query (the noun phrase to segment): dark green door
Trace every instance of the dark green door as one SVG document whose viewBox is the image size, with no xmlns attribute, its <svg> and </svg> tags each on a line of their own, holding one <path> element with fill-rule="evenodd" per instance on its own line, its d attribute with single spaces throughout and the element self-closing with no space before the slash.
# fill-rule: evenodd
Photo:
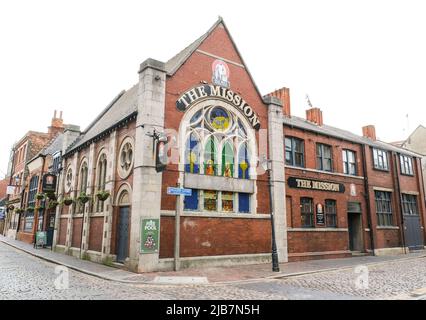
<svg viewBox="0 0 426 320">
<path fill-rule="evenodd" d="M 129 207 L 120 207 L 118 223 L 117 242 L 117 261 L 123 263 L 128 256 L 129 238 Z"/>
</svg>

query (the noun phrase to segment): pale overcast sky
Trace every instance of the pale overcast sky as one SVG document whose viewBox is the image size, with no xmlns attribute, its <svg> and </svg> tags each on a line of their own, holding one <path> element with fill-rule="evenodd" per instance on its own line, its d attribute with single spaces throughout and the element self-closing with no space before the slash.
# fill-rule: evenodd
<svg viewBox="0 0 426 320">
<path fill-rule="evenodd" d="M 46 131 L 55 109 L 63 111 L 65 123 L 78 124 L 83 130 L 109 102 L 123 89 L 127 89 L 137 82 L 139 64 L 149 57 L 162 61 L 166 61 L 209 29 L 219 15 L 223 17 L 262 95 L 284 86 L 290 88 L 292 113 L 304 117 L 306 108 L 305 93 L 309 94 L 312 104 L 322 109 L 325 123 L 361 134 L 362 125 L 375 124 L 377 135 L 382 141 L 402 140 L 420 124 L 426 125 L 425 87 L 426 83 L 426 1 L 359 1 L 220 1 L 130 1 L 78 1 L 15 0 L 0 2 L 0 95 L 1 115 L 0 138 L 0 177 L 6 173 L 10 147 L 29 130 Z"/>
</svg>

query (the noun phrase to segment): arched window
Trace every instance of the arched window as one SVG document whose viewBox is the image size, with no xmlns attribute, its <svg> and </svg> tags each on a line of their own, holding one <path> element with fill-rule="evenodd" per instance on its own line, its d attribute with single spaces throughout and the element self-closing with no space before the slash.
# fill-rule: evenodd
<svg viewBox="0 0 426 320">
<path fill-rule="evenodd" d="M 88 167 L 87 162 L 84 162 L 81 167 L 80 172 L 80 179 L 79 188 L 80 192 L 82 192 L 86 193 L 86 191 L 88 183 Z"/>
<path fill-rule="evenodd" d="M 101 191 L 105 190 L 106 180 L 107 163 L 107 159 L 106 154 L 102 154 L 99 159 L 98 161 L 97 178 L 97 191 Z M 98 200 L 97 205 L 97 210 L 98 212 L 103 211 L 104 206 L 104 202 Z"/>
<path fill-rule="evenodd" d="M 88 184 L 88 166 L 86 161 L 84 161 L 81 166 L 80 168 L 79 179 L 79 184 L 78 186 L 79 194 L 84 193 L 86 193 L 87 186 Z M 83 212 L 84 206 L 85 205 L 79 202 L 78 201 L 78 205 L 76 207 L 77 212 L 79 213 Z"/>
<path fill-rule="evenodd" d="M 98 165 L 98 190 L 105 190 L 106 175 L 107 163 L 106 155 L 104 154 L 103 153 L 99 160 Z"/>
<path fill-rule="evenodd" d="M 65 192 L 68 193 L 72 191 L 73 175 L 72 169 L 73 168 L 69 167 L 66 173 L 65 180 Z"/>
<path fill-rule="evenodd" d="M 209 175 L 217 175 L 230 178 L 245 179 L 250 179 L 250 166 L 252 162 L 250 150 L 255 150 L 255 142 L 254 133 L 245 125 L 246 121 L 239 113 L 228 107 L 226 103 L 205 101 L 202 105 L 191 113 L 190 120 L 185 122 L 182 138 L 185 143 L 184 149 L 181 153 L 184 171 L 189 173 Z M 184 210 L 191 210 L 229 212 L 250 212 L 250 194 L 208 190 L 200 190 L 192 189 L 192 195 L 184 197 Z"/>
</svg>

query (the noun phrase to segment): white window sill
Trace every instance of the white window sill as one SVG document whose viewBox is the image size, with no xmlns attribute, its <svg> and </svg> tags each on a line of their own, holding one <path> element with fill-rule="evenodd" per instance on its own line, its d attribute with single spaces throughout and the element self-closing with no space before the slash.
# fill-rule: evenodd
<svg viewBox="0 0 426 320">
<path fill-rule="evenodd" d="M 397 230 L 400 228 L 397 226 L 377 226 L 376 229 L 381 230 Z"/>
<path fill-rule="evenodd" d="M 231 218 L 254 219 L 270 219 L 270 215 L 268 214 L 259 214 L 261 213 L 255 214 L 251 213 L 219 212 L 210 212 L 190 211 L 183 211 L 180 216 L 183 217 L 192 217 L 225 218 Z M 166 211 L 162 211 L 160 216 L 170 216 L 174 217 L 176 212 L 172 210 L 168 211 L 170 210 Z"/>
<path fill-rule="evenodd" d="M 346 232 L 349 230 L 346 228 L 288 228 L 287 231 L 290 232 Z"/>
</svg>

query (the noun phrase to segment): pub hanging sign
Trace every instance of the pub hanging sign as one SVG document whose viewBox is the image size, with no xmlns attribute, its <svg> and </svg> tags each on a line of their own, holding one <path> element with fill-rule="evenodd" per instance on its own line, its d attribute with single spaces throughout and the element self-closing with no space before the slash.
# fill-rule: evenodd
<svg viewBox="0 0 426 320">
<path fill-rule="evenodd" d="M 57 178 L 56 175 L 48 173 L 43 176 L 42 185 L 42 192 L 45 193 L 51 193 L 56 191 L 56 182 Z"/>
<path fill-rule="evenodd" d="M 298 178 L 294 177 L 289 177 L 287 182 L 289 187 L 293 188 L 306 189 L 312 190 L 323 191 L 343 193 L 345 192 L 345 188 L 344 184 L 326 181 L 307 179 Z"/>
</svg>

